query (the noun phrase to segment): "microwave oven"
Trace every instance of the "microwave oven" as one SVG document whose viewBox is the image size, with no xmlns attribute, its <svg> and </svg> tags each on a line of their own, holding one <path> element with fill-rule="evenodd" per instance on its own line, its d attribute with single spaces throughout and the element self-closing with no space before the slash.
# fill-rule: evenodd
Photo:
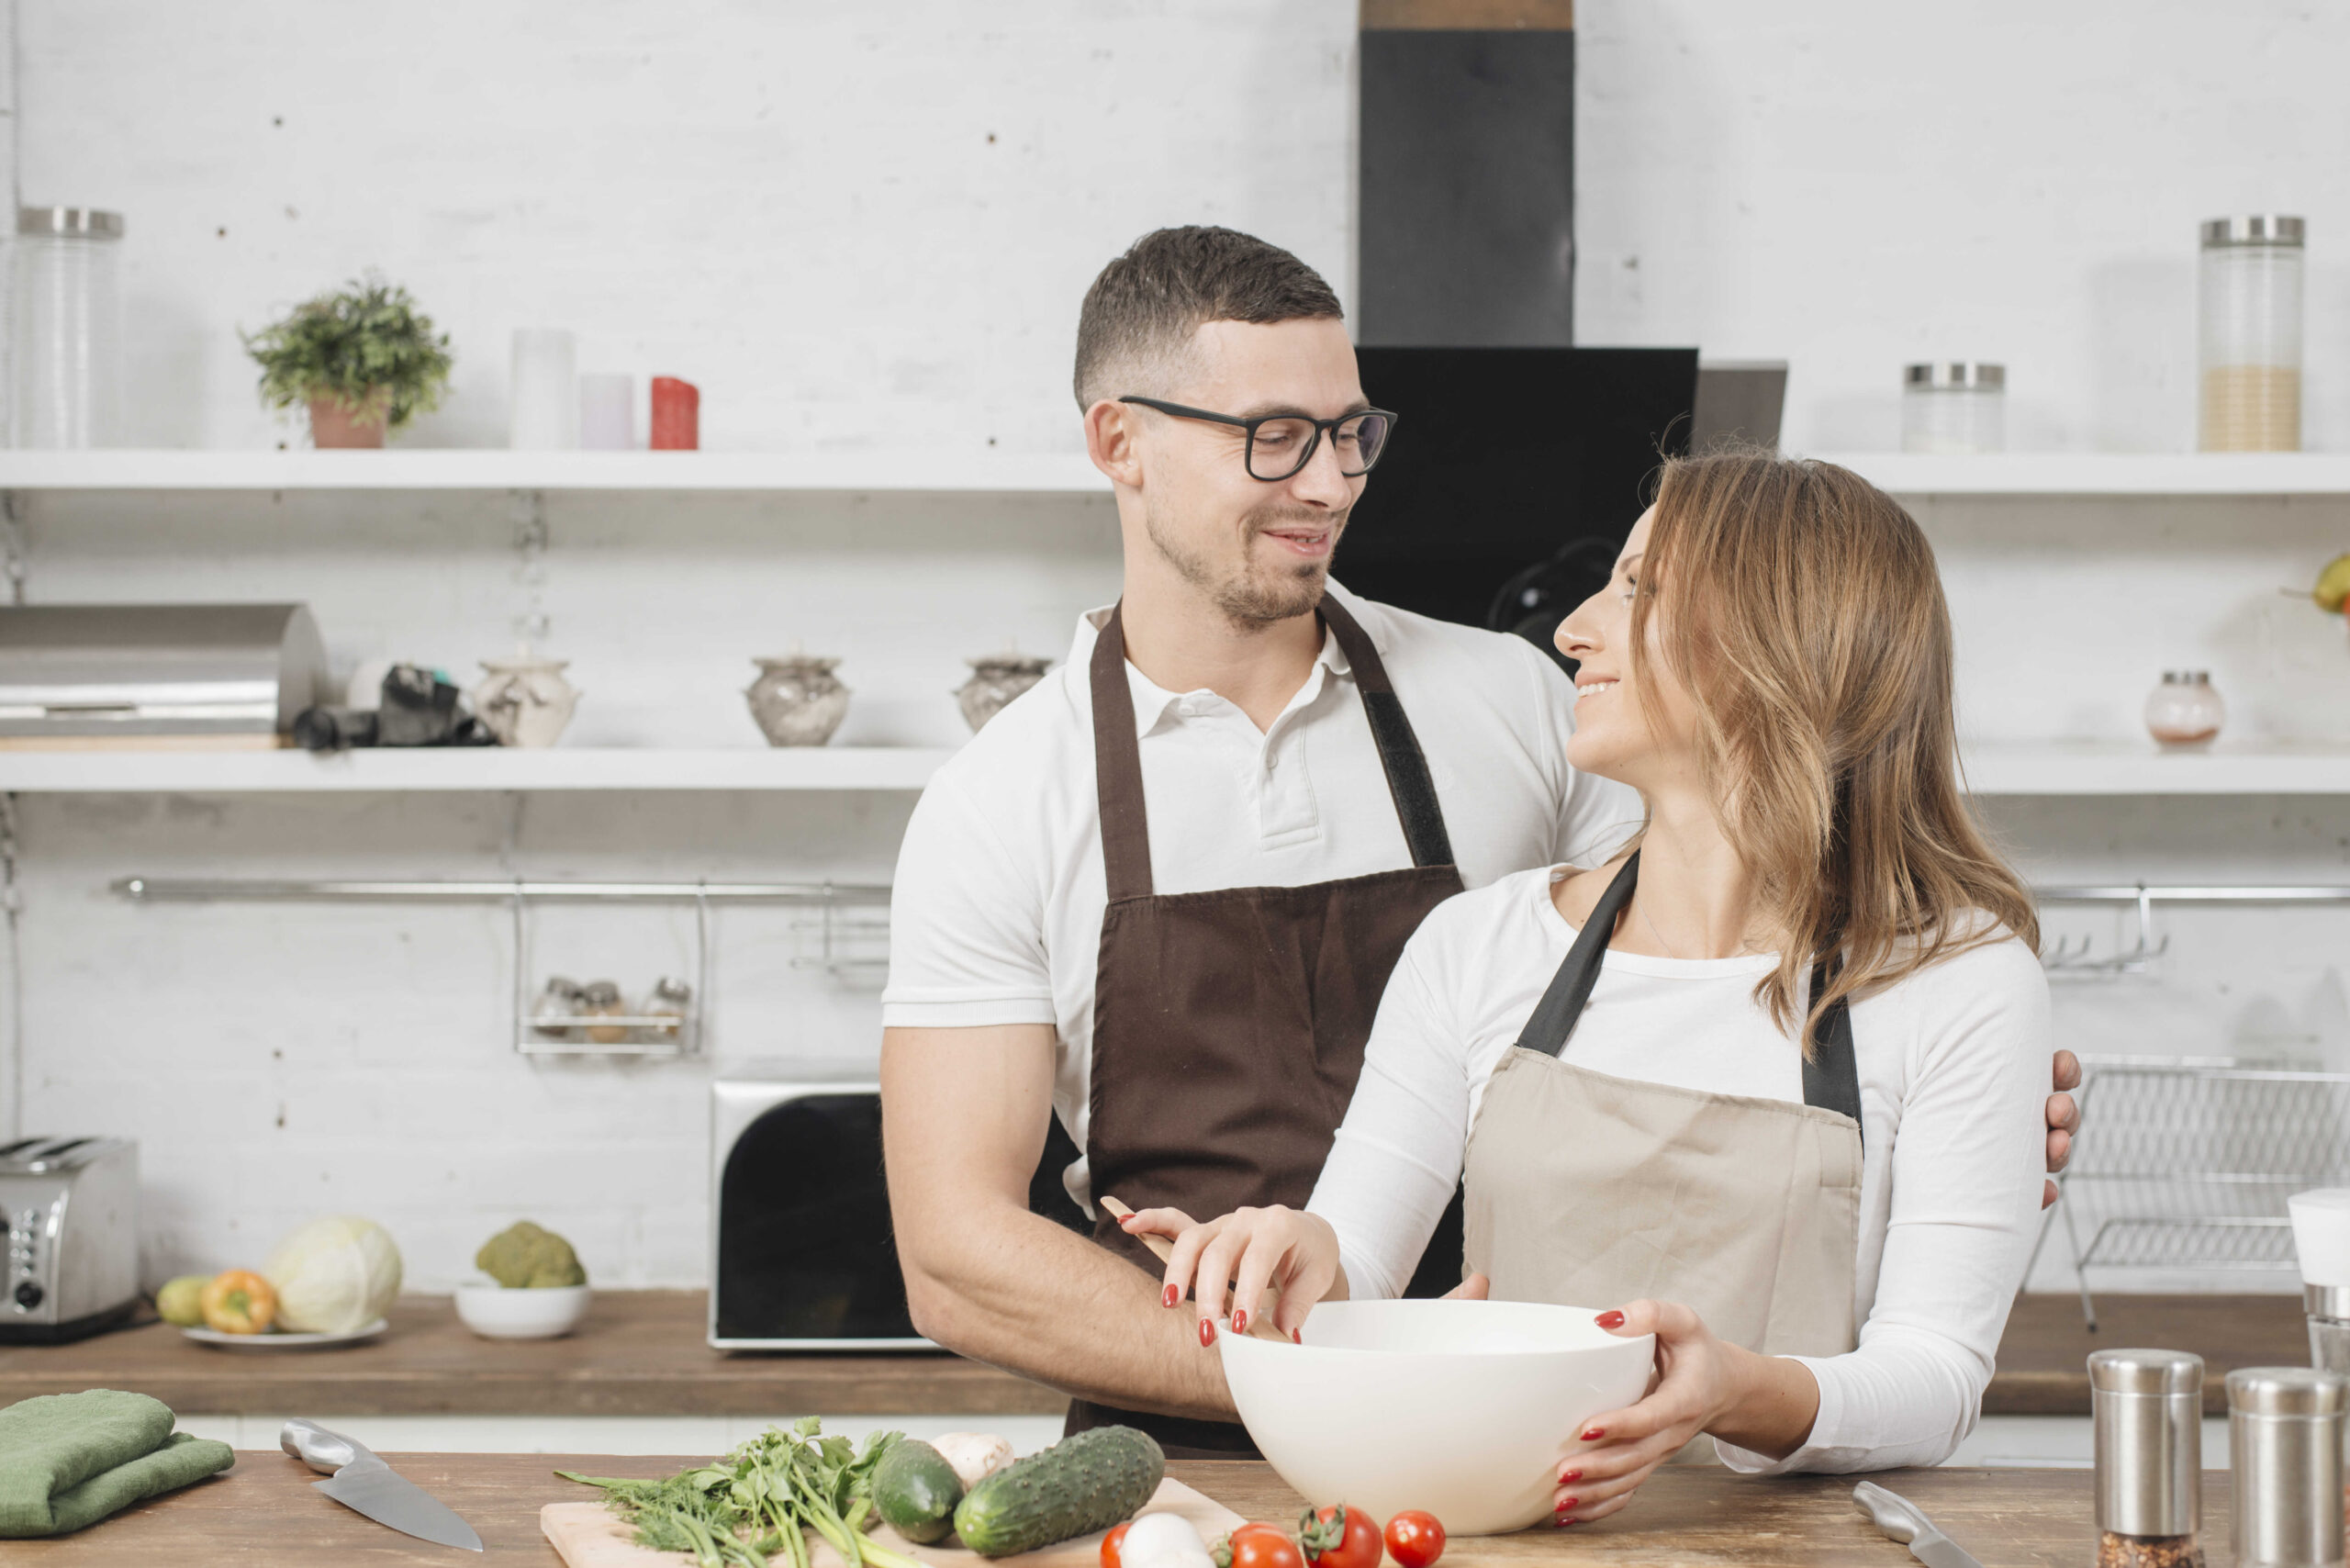
<svg viewBox="0 0 2350 1568">
<path fill-rule="evenodd" d="M 707 1342 L 721 1351 L 939 1350 L 914 1328 L 894 1245 L 883 1164 L 878 1080 L 872 1064 L 783 1066 L 768 1076 L 733 1076 L 713 1081 L 711 1134 L 711 1275 Z M 1090 1231 L 1090 1224 L 1062 1187 L 1061 1175 L 1078 1152 L 1056 1116 L 1030 1190 L 1030 1209 L 1078 1231 Z"/>
</svg>

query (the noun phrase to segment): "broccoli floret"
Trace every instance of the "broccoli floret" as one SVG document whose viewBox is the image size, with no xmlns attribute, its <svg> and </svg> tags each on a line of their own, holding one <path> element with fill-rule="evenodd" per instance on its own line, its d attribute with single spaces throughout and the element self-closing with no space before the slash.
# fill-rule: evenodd
<svg viewBox="0 0 2350 1568">
<path fill-rule="evenodd" d="M 550 1288 L 584 1285 L 588 1278 L 569 1241 L 525 1219 L 486 1241 L 476 1256 L 476 1266 L 507 1288 Z"/>
</svg>

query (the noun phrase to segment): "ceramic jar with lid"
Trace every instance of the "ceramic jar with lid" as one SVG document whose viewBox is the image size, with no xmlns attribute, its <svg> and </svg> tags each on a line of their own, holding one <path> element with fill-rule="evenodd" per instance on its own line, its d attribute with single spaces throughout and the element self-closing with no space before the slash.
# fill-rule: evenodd
<svg viewBox="0 0 2350 1568">
<path fill-rule="evenodd" d="M 1978 362 L 1913 363 L 1905 367 L 1902 406 L 1902 450 L 1910 454 L 1975 454 L 2004 451 L 2006 442 L 2004 364 Z"/>
<path fill-rule="evenodd" d="M 522 655 L 509 658 L 481 660 L 486 676 L 468 695 L 475 712 L 503 746 L 545 747 L 554 745 L 574 714 L 581 693 L 562 676 L 568 661 Z"/>
<path fill-rule="evenodd" d="M 1050 659 L 1009 653 L 966 659 L 973 673 L 953 694 L 969 728 L 976 733 L 1013 700 L 1035 686 L 1050 666 Z"/>
<path fill-rule="evenodd" d="M 788 657 L 754 659 L 762 673 L 744 692 L 754 719 L 772 746 L 820 746 L 827 743 L 845 718 L 852 693 L 834 674 L 840 659 L 793 655 Z"/>
<path fill-rule="evenodd" d="M 2145 700 L 2144 720 L 2152 737 L 2165 749 L 2183 750 L 2206 746 L 2216 737 L 2225 719 L 2225 704 L 2210 682 L 2208 670 L 2173 670 L 2165 672 L 2161 681 Z"/>
</svg>

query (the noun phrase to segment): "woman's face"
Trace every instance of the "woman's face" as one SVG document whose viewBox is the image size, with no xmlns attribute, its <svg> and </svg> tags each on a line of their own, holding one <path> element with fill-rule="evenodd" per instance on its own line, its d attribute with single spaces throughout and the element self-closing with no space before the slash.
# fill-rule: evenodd
<svg viewBox="0 0 2350 1568">
<path fill-rule="evenodd" d="M 1675 778 L 1696 778 L 1697 756 L 1694 706 L 1686 689 L 1666 666 L 1660 648 L 1660 615 L 1649 616 L 1645 689 L 1634 670 L 1629 650 L 1634 596 L 1654 592 L 1645 577 L 1643 562 L 1654 513 L 1652 507 L 1634 524 L 1606 587 L 1574 610 L 1561 625 L 1553 640 L 1563 655 L 1579 661 L 1575 727 L 1567 747 L 1568 761 L 1576 768 L 1650 791 Z"/>
</svg>

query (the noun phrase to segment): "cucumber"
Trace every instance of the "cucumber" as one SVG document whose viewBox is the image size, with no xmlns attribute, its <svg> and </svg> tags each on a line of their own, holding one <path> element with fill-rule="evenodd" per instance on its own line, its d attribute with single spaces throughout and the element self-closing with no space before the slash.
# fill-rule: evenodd
<svg viewBox="0 0 2350 1568">
<path fill-rule="evenodd" d="M 1132 1516 L 1155 1495 L 1166 1472 L 1163 1451 L 1149 1435 L 1127 1427 L 1111 1426 L 1084 1431 L 982 1480 L 966 1495 L 954 1512 L 954 1526 L 963 1546 L 985 1557 L 995 1558 L 1032 1551 L 1113 1525 Z"/>
<path fill-rule="evenodd" d="M 914 1439 L 901 1439 L 891 1446 L 874 1473 L 871 1488 L 876 1509 L 884 1521 L 908 1540 L 921 1545 L 942 1540 L 952 1529 L 954 1511 L 963 1494 L 959 1478 L 940 1452 L 929 1443 Z"/>
</svg>

